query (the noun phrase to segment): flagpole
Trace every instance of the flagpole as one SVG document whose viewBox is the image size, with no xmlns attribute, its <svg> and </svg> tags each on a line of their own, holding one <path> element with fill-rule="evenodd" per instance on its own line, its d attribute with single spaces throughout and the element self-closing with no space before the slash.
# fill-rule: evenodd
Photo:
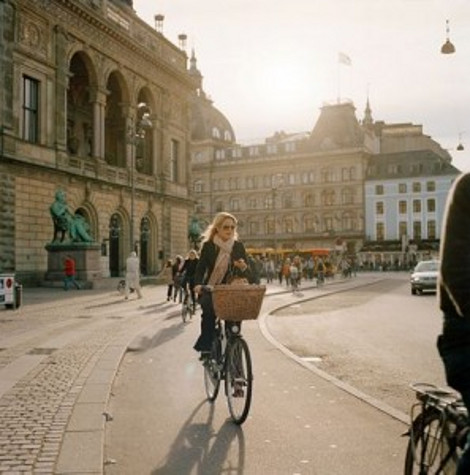
<svg viewBox="0 0 470 475">
<path fill-rule="evenodd" d="M 341 62 L 337 61 L 337 104 L 341 103 L 340 102 L 341 93 L 340 86 L 340 63 Z"/>
<path fill-rule="evenodd" d="M 341 64 L 348 65 L 346 66 L 351 66 L 351 60 L 349 56 L 339 51 L 338 56 L 338 61 L 337 83 L 338 81 L 337 88 L 337 100 L 338 104 L 340 103 L 341 99 L 341 81 L 340 70 Z"/>
</svg>

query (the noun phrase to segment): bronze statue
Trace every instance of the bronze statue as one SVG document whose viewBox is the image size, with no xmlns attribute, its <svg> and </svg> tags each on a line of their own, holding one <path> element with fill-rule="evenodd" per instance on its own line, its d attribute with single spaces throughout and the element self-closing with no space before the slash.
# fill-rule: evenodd
<svg viewBox="0 0 470 475">
<path fill-rule="evenodd" d="M 50 207 L 50 211 L 54 226 L 53 243 L 64 243 L 67 232 L 69 237 L 69 241 L 76 242 L 92 242 L 93 240 L 89 233 L 89 226 L 84 217 L 77 213 L 73 215 L 68 209 L 65 192 L 61 190 L 58 190 L 55 195 L 55 201 Z"/>
</svg>

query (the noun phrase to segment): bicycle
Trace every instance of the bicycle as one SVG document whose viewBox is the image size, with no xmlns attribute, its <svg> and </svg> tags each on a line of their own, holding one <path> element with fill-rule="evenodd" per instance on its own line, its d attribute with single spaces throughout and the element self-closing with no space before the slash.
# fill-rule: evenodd
<svg viewBox="0 0 470 475">
<path fill-rule="evenodd" d="M 409 429 L 405 435 L 409 436 L 409 440 L 406 453 L 404 475 L 422 475 L 455 474 L 459 458 L 467 439 L 467 435 L 470 429 L 467 411 L 460 397 L 456 392 L 425 383 L 415 383 L 410 386 L 415 391 L 418 402 L 413 404 L 411 410 L 411 423 Z"/>
<path fill-rule="evenodd" d="M 219 319 L 216 322 L 216 333 L 209 356 L 203 361 L 204 371 L 204 384 L 207 397 L 210 402 L 214 402 L 218 396 L 221 382 L 223 380 L 228 407 L 232 420 L 240 426 L 247 418 L 251 407 L 253 384 L 252 360 L 248 344 L 241 334 L 241 319 L 257 319 L 266 287 L 259 285 L 220 285 L 212 288 L 208 286 L 203 287 L 203 291 L 212 291 L 215 312 Z M 230 299 L 221 304 L 228 295 Z"/>
<path fill-rule="evenodd" d="M 191 320 L 195 313 L 196 304 L 193 300 L 190 290 L 186 287 L 183 292 L 183 296 L 181 314 L 183 322 L 183 323 L 187 322 L 188 316 Z"/>
</svg>

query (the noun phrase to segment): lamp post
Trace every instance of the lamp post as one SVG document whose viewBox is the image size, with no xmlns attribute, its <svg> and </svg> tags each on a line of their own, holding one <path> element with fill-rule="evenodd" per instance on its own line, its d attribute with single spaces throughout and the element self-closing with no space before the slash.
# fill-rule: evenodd
<svg viewBox="0 0 470 475">
<path fill-rule="evenodd" d="M 449 38 L 449 31 L 450 33 L 449 24 L 449 20 L 446 20 L 446 40 L 444 44 L 442 45 L 441 49 L 441 53 L 444 54 L 452 54 L 456 52 L 455 47 L 452 43 Z"/>
<path fill-rule="evenodd" d="M 283 184 L 283 178 L 282 174 L 277 174 L 272 177 L 272 190 L 271 188 L 272 196 L 273 220 L 274 242 L 274 249 L 277 253 L 277 219 L 276 198 L 278 190 Z"/>
<path fill-rule="evenodd" d="M 131 250 L 135 250 L 134 233 L 135 201 L 135 178 L 136 156 L 136 148 L 138 141 L 143 140 L 145 137 L 146 130 L 152 129 L 152 123 L 150 119 L 150 110 L 147 104 L 142 102 L 137 105 L 137 117 L 136 121 L 132 120 L 132 122 L 129 126 L 127 135 L 128 141 L 131 145 L 131 162 L 130 166 L 131 168 L 130 172 L 131 186 L 131 207 L 130 230 L 130 244 Z"/>
</svg>

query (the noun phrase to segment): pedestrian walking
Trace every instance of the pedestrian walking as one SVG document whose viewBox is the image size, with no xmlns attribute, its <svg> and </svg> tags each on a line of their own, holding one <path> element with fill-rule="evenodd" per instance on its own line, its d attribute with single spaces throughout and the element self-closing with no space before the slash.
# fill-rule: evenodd
<svg viewBox="0 0 470 475">
<path fill-rule="evenodd" d="M 163 274 L 165 281 L 167 285 L 167 301 L 170 301 L 172 297 L 174 281 L 172 268 L 173 264 L 172 260 L 168 259 L 164 268 Z"/>
<path fill-rule="evenodd" d="M 143 298 L 142 297 L 140 282 L 140 264 L 139 259 L 135 251 L 132 251 L 126 261 L 125 298 L 127 301 L 129 294 L 130 288 L 133 288 L 136 292 L 139 299 Z"/>
<path fill-rule="evenodd" d="M 65 275 L 64 282 L 64 290 L 68 291 L 73 284 L 77 290 L 81 289 L 79 283 L 75 280 L 76 274 L 76 266 L 75 261 L 69 253 L 64 260 L 64 271 Z"/>
<path fill-rule="evenodd" d="M 182 287 L 184 276 L 182 272 L 182 268 L 184 263 L 184 259 L 181 255 L 177 255 L 172 266 L 173 284 L 173 301 L 176 302 L 177 297 L 179 303 L 182 303 L 182 292 L 183 288 Z"/>
</svg>

